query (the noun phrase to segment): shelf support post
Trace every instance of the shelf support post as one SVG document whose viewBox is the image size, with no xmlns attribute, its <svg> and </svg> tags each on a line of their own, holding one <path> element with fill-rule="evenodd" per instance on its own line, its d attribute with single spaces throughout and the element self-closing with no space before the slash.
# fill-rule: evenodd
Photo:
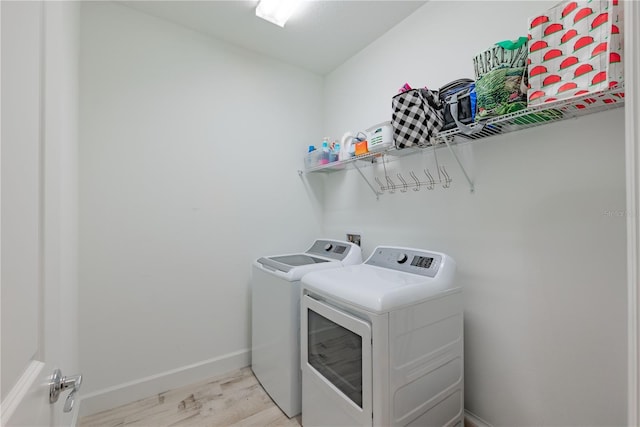
<svg viewBox="0 0 640 427">
<path fill-rule="evenodd" d="M 371 184 L 357 165 L 355 161 L 353 164 L 353 165 L 363 179 L 374 193 L 376 197 L 376 200 L 379 200 L 379 195 L 382 193 L 377 192 L 373 186 Z"/>
<path fill-rule="evenodd" d="M 451 146 L 447 137 L 443 138 L 443 139 L 450 152 L 451 152 L 463 173 L 470 187 L 470 193 L 474 193 L 475 189 L 473 181 L 471 180 L 459 158 Z"/>
</svg>

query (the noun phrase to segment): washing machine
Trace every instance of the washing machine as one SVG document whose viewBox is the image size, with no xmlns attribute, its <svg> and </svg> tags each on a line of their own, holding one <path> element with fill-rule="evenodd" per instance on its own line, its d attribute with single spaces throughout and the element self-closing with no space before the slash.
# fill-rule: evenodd
<svg viewBox="0 0 640 427">
<path fill-rule="evenodd" d="M 253 262 L 251 283 L 252 293 L 252 370 L 264 389 L 289 418 L 301 413 L 300 335 L 300 280 L 306 274 L 313 271 L 333 269 L 362 262 L 361 248 L 350 242 L 325 239 L 317 239 L 305 253 L 297 253 L 262 257 Z"/>
<path fill-rule="evenodd" d="M 302 278 L 301 317 L 302 423 L 306 426 L 463 426 L 464 409 L 463 312 L 462 290 L 455 280 L 455 261 L 444 253 L 417 249 L 381 246 L 362 264 L 335 270 L 312 272 Z"/>
</svg>

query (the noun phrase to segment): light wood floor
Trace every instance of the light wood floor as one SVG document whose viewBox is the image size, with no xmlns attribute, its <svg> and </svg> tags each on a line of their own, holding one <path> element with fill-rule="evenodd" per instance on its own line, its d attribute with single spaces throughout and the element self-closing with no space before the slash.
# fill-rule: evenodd
<svg viewBox="0 0 640 427">
<path fill-rule="evenodd" d="M 79 427 L 96 426 L 207 426 L 300 426 L 300 416 L 289 419 L 273 402 L 260 385 L 249 368 L 244 368 L 227 375 L 169 391 L 119 407 L 79 419 Z"/>
</svg>

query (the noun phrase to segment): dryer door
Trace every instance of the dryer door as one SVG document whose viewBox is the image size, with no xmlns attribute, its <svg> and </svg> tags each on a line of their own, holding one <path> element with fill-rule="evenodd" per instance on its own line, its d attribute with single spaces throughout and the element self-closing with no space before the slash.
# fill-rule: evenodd
<svg viewBox="0 0 640 427">
<path fill-rule="evenodd" d="M 372 425 L 372 362 L 371 325 L 364 321 L 309 296 L 305 295 L 302 302 L 301 325 L 301 354 L 303 377 L 303 425 Z"/>
</svg>

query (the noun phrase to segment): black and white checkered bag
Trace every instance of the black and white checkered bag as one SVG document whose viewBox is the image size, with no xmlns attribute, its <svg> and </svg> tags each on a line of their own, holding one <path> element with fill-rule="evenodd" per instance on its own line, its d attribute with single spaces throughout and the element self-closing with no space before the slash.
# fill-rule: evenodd
<svg viewBox="0 0 640 427">
<path fill-rule="evenodd" d="M 392 124 L 395 144 L 398 149 L 409 147 L 415 145 L 422 147 L 432 145 L 432 137 L 443 127 L 444 121 L 442 108 L 437 95 L 425 88 L 420 89 L 412 89 L 394 96 L 392 100 Z"/>
</svg>

